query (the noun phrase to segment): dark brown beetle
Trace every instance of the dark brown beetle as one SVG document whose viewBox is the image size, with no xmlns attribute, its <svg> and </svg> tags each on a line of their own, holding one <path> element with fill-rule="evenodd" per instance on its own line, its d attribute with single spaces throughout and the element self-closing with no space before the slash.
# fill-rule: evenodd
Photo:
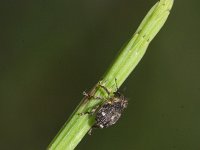
<svg viewBox="0 0 200 150">
<path fill-rule="evenodd" d="M 95 123 L 92 127 L 88 133 L 91 134 L 92 129 L 95 128 L 106 128 L 110 126 L 111 126 L 116 123 L 121 116 L 122 113 L 126 107 L 127 107 L 128 103 L 127 99 L 120 93 L 118 91 L 117 83 L 116 81 L 116 85 L 117 89 L 115 93 L 114 91 L 112 96 L 107 98 L 103 104 L 96 106 L 98 107 L 94 109 L 90 112 L 82 113 L 80 114 L 90 114 L 95 115 Z M 91 98 L 97 99 L 101 99 L 102 100 L 104 98 L 95 97 L 90 95 L 85 92 L 83 94 L 90 99 Z M 110 93 L 108 89 L 104 86 L 100 84 L 98 85 L 107 92 L 108 96 L 110 96 Z"/>
</svg>

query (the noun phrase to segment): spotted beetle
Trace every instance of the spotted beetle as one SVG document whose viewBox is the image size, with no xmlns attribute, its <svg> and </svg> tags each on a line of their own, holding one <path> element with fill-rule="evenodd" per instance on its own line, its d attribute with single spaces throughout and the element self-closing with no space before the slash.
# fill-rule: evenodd
<svg viewBox="0 0 200 150">
<path fill-rule="evenodd" d="M 86 114 L 90 114 L 95 115 L 95 123 L 89 131 L 88 133 L 91 135 L 92 129 L 97 128 L 106 128 L 111 126 L 117 122 L 125 108 L 127 107 L 128 103 L 127 99 L 124 96 L 124 95 L 119 92 L 116 80 L 115 78 L 116 86 L 117 90 L 114 92 L 113 93 L 111 97 L 110 96 L 111 94 L 107 88 L 99 83 L 99 87 L 100 87 L 105 90 L 108 95 L 108 99 L 107 97 L 102 104 L 97 106 L 97 107 L 90 112 L 82 113 L 81 114 L 81 115 Z M 103 100 L 103 98 L 93 96 L 85 92 L 83 92 L 83 96 L 84 95 L 89 99 L 91 98 Z"/>
</svg>

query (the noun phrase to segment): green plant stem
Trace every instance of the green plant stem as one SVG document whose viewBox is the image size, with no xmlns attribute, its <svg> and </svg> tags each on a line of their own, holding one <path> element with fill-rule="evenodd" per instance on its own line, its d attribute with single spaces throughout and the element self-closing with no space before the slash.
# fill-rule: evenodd
<svg viewBox="0 0 200 150">
<path fill-rule="evenodd" d="M 103 77 L 102 81 L 108 89 L 112 92 L 116 90 L 115 85 L 115 77 L 117 80 L 118 86 L 120 87 L 122 83 L 123 83 L 133 70 L 139 62 L 143 56 L 149 44 L 164 24 L 170 12 L 171 8 L 173 4 L 173 0 L 161 0 L 155 4 L 151 9 L 143 20 L 136 32 L 133 36 L 129 42 L 122 50 L 110 67 Z M 89 100 L 85 97 L 76 109 L 49 146 L 48 149 L 53 150 L 70 150 L 74 149 L 85 135 L 95 122 L 94 116 L 86 115 L 81 116 L 78 114 L 85 112 L 90 111 L 96 106 L 103 102 L 102 101 L 91 99 Z M 106 92 L 99 88 L 95 85 L 93 89 L 89 93 L 93 95 L 102 97 L 106 97 Z"/>
</svg>

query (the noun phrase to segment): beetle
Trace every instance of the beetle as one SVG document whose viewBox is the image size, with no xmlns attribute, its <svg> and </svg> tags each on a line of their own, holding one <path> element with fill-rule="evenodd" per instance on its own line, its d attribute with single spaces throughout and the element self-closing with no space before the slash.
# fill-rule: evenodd
<svg viewBox="0 0 200 150">
<path fill-rule="evenodd" d="M 114 92 L 113 93 L 111 97 L 111 92 L 104 86 L 100 83 L 99 82 L 99 87 L 100 87 L 105 90 L 108 95 L 108 96 L 104 102 L 96 107 L 91 112 L 81 113 L 81 115 L 86 114 L 96 115 L 95 116 L 95 123 L 89 131 L 89 132 L 87 133 L 91 135 L 92 129 L 97 128 L 105 128 L 109 127 L 113 125 L 118 121 L 121 116 L 121 115 L 125 108 L 127 108 L 128 102 L 128 101 L 124 96 L 124 95 L 119 92 L 116 80 L 115 78 L 116 87 L 116 91 Z M 103 98 L 93 96 L 85 92 L 83 92 L 83 95 L 87 97 L 89 99 L 91 98 L 103 100 Z"/>
</svg>

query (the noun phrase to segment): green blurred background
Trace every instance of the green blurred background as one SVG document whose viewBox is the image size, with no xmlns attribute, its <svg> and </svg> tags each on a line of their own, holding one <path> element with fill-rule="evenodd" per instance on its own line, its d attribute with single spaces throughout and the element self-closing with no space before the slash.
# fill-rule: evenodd
<svg viewBox="0 0 200 150">
<path fill-rule="evenodd" d="M 0 150 L 34 150 L 45 149 L 80 101 L 82 97 L 82 90 L 88 90 L 99 80 L 122 46 L 132 35 L 147 12 L 157 1 L 153 0 L 88 0 L 81 1 L 70 0 L 0 0 L 0 113 L 1 117 L 0 126 Z M 78 146 L 77 150 L 128 150 L 200 150 L 200 48 L 199 44 L 200 24 L 199 0 L 176 0 L 172 12 L 166 24 L 153 41 L 144 57 L 135 70 L 120 88 L 129 99 L 129 106 L 116 126 L 103 130 L 95 130 L 92 136 L 86 136 Z"/>
</svg>

